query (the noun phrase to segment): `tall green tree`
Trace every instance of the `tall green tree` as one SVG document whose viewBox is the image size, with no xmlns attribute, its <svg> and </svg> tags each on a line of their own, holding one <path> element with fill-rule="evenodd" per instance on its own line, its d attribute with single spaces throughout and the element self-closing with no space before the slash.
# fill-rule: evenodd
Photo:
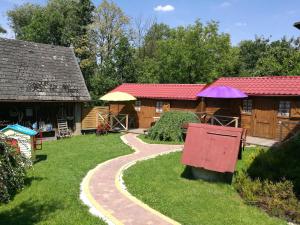
<svg viewBox="0 0 300 225">
<path fill-rule="evenodd" d="M 258 76 L 271 75 L 300 75 L 300 59 L 299 44 L 297 40 L 291 39 L 288 40 L 285 38 L 277 41 L 271 42 L 268 46 L 266 50 L 258 60 L 256 65 L 254 74 Z"/>
<path fill-rule="evenodd" d="M 75 12 L 76 18 L 78 18 L 78 25 L 76 31 L 76 36 L 71 40 L 74 46 L 74 50 L 76 55 L 79 59 L 79 64 L 82 72 L 85 78 L 88 88 L 90 88 L 89 78 L 94 74 L 96 67 L 96 55 L 94 51 L 93 45 L 90 43 L 88 31 L 88 26 L 92 23 L 93 17 L 93 12 L 95 8 L 90 0 L 79 0 Z"/>
<path fill-rule="evenodd" d="M 239 45 L 239 49 L 240 67 L 241 65 L 240 71 L 240 75 L 245 76 L 253 76 L 255 72 L 255 68 L 258 61 L 262 56 L 267 49 L 269 44 L 270 40 L 263 37 L 256 37 L 255 40 L 249 40 L 241 41 Z"/>
<path fill-rule="evenodd" d="M 151 63 L 153 65 L 148 65 L 144 64 L 145 70 L 142 72 L 146 73 L 151 82 L 159 77 L 159 82 L 164 83 L 205 83 L 213 80 L 220 75 L 222 67 L 219 65 L 226 65 L 224 60 L 230 52 L 231 47 L 229 35 L 218 32 L 218 25 L 215 21 L 210 22 L 205 25 L 198 20 L 194 24 L 186 27 L 179 27 L 171 29 L 165 26 L 161 26 L 163 32 L 159 32 L 157 38 L 153 58 L 150 53 L 148 57 L 154 60 L 144 60 L 147 64 Z M 146 82 L 145 77 L 138 79 Z M 157 28 L 150 29 L 151 32 Z"/>
<path fill-rule="evenodd" d="M 122 36 L 120 40 L 118 45 L 114 53 L 114 60 L 116 69 L 115 74 L 116 72 L 116 79 L 121 83 L 126 82 L 133 83 L 137 81 L 136 68 L 135 62 L 134 59 L 134 50 L 130 44 L 128 39 L 126 36 Z"/>
<path fill-rule="evenodd" d="M 145 49 L 143 53 L 144 53 L 143 57 L 153 57 L 158 46 L 157 45 L 158 41 L 163 40 L 168 40 L 166 39 L 170 38 L 171 32 L 171 30 L 169 26 L 165 24 L 161 23 L 156 23 L 152 25 L 145 36 L 144 45 L 144 49 Z"/>
<path fill-rule="evenodd" d="M 14 32 L 17 39 L 23 39 L 24 33 L 25 33 L 24 29 L 30 24 L 35 16 L 41 12 L 43 8 L 41 6 L 28 3 L 25 4 L 14 8 L 14 9 L 7 12 L 8 18 L 10 22 L 11 27 Z"/>
<path fill-rule="evenodd" d="M 94 47 L 93 52 L 95 52 L 97 59 L 97 70 L 93 78 L 92 76 L 90 80 L 92 88 L 92 94 L 93 98 L 98 98 L 107 91 L 124 82 L 136 82 L 136 65 L 134 55 L 134 50 L 130 44 L 128 31 L 129 19 L 119 7 L 115 3 L 104 0 L 94 12 L 93 22 L 89 27 L 90 41 L 93 47 Z"/>
<path fill-rule="evenodd" d="M 123 37 L 125 33 L 126 27 L 129 23 L 129 19 L 119 7 L 115 3 L 104 0 L 95 11 L 95 13 L 93 18 L 93 22 L 90 26 L 90 35 L 92 43 L 94 43 L 96 53 L 99 64 L 105 63 L 106 60 L 110 60 L 114 51 L 119 43 L 121 38 Z"/>
<path fill-rule="evenodd" d="M 11 22 L 11 26 L 15 32 L 17 40 L 18 39 L 26 40 L 30 41 L 44 43 L 67 46 L 71 45 L 71 40 L 75 35 L 79 20 L 76 16 L 77 1 L 73 0 L 50 0 L 46 6 L 44 7 L 38 5 L 26 4 L 16 8 L 8 12 L 8 17 Z"/>
</svg>

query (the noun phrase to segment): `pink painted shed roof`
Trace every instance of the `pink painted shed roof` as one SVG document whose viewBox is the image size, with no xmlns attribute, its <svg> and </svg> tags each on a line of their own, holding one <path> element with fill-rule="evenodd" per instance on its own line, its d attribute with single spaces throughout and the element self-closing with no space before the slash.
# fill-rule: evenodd
<svg viewBox="0 0 300 225">
<path fill-rule="evenodd" d="M 117 91 L 125 92 L 130 94 L 138 98 L 163 99 L 187 100 L 196 100 L 197 98 L 197 94 L 206 86 L 203 84 L 139 84 L 129 83 L 125 83 L 121 85 L 112 90 L 112 92 Z"/>
<path fill-rule="evenodd" d="M 240 90 L 244 92 L 249 95 L 253 95 L 276 96 L 300 96 L 300 76 L 266 76 L 264 77 L 224 77 L 220 78 L 210 85 L 213 86 L 229 86 Z"/>
<path fill-rule="evenodd" d="M 187 134 L 185 142 L 181 161 L 183 164 L 208 170 L 219 172 L 234 172 L 238 156 L 240 145 L 242 133 L 242 128 L 227 127 L 204 124 L 190 123 L 188 126 Z"/>
</svg>

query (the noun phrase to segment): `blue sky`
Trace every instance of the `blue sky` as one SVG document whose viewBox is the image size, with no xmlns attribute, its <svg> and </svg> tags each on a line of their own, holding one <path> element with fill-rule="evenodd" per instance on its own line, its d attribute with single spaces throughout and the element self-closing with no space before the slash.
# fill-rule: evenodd
<svg viewBox="0 0 300 225">
<path fill-rule="evenodd" d="M 300 0 L 207 0 L 115 0 L 114 2 L 122 8 L 128 16 L 132 18 L 141 17 L 146 18 L 155 18 L 159 22 L 163 22 L 171 26 L 186 25 L 193 23 L 198 17 L 204 22 L 211 20 L 219 21 L 220 25 L 220 31 L 229 33 L 233 44 L 237 44 L 239 41 L 247 39 L 254 39 L 255 35 L 263 35 L 266 37 L 270 37 L 274 40 L 284 36 L 291 37 L 295 37 L 300 36 L 300 31 L 293 27 L 293 23 L 300 20 Z M 14 6 L 29 2 L 33 3 L 46 4 L 47 0 L 0 0 L 0 24 L 9 31 L 6 37 L 13 38 L 13 33 L 10 31 L 6 15 L 6 11 L 13 8 Z M 101 0 L 92 0 L 97 7 L 100 4 Z"/>
</svg>

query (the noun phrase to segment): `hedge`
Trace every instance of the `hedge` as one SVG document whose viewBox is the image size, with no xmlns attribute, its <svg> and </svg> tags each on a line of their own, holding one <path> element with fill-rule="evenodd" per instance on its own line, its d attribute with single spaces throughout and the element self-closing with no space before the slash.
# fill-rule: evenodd
<svg viewBox="0 0 300 225">
<path fill-rule="evenodd" d="M 170 111 L 164 113 L 154 126 L 150 128 L 147 137 L 153 140 L 168 141 L 182 141 L 183 139 L 182 130 L 181 128 L 183 124 L 192 122 L 194 123 L 198 123 L 199 121 L 198 116 L 194 113 L 190 112 L 178 111 Z"/>
</svg>

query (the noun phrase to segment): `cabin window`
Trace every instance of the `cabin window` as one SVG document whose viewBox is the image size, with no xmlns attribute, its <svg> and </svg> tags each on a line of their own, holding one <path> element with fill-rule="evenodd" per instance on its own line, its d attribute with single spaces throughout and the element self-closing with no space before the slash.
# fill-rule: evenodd
<svg viewBox="0 0 300 225">
<path fill-rule="evenodd" d="M 139 100 L 138 99 L 135 103 L 135 110 L 139 112 L 141 109 L 141 101 Z"/>
<path fill-rule="evenodd" d="M 245 99 L 244 101 L 243 99 L 242 112 L 245 113 L 251 114 L 252 112 L 252 100 L 250 99 Z"/>
<path fill-rule="evenodd" d="M 279 116 L 283 116 L 288 117 L 290 115 L 290 111 L 291 105 L 290 101 L 280 101 L 279 104 L 278 114 Z"/>
<path fill-rule="evenodd" d="M 161 101 L 157 101 L 156 104 L 156 113 L 162 113 L 163 111 L 163 102 Z"/>
</svg>

